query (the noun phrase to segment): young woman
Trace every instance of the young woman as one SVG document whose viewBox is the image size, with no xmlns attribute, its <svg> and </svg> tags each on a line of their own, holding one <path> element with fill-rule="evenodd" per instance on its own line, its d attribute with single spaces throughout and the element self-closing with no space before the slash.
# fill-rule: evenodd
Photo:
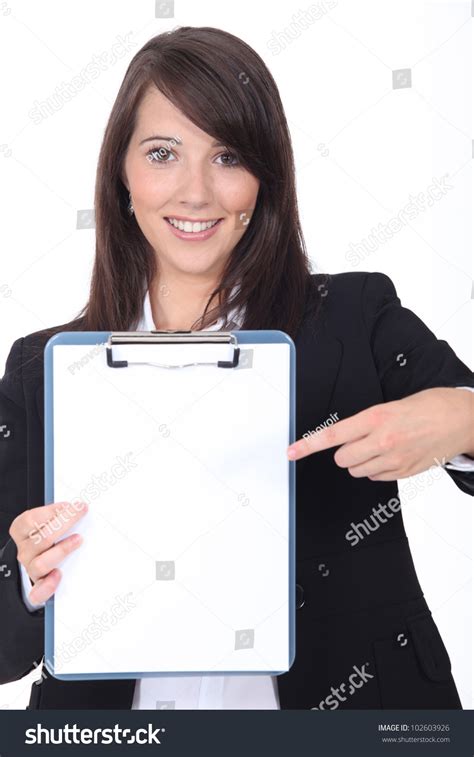
<svg viewBox="0 0 474 757">
<path fill-rule="evenodd" d="M 179 708 L 460 708 L 448 655 L 418 582 L 403 524 L 396 481 L 441 462 L 459 489 L 474 494 L 473 375 L 444 340 L 440 342 L 415 314 L 402 306 L 390 278 L 380 273 L 312 274 L 298 217 L 293 158 L 287 123 L 275 82 L 259 56 L 239 38 L 215 28 L 182 27 L 151 39 L 133 58 L 113 106 L 100 153 L 96 186 L 96 253 L 89 302 L 73 321 L 17 339 L 11 348 L 0 388 L 0 421 L 15 430 L 9 443 L 0 444 L 0 528 L 1 563 L 8 565 L 9 579 L 1 581 L 0 683 L 17 680 L 42 663 L 44 604 L 61 582 L 60 561 L 79 546 L 72 535 L 56 543 L 82 513 L 39 542 L 30 538 L 32 524 L 54 519 L 57 504 L 43 505 L 43 349 L 52 334 L 62 330 L 237 329 L 282 329 L 294 339 L 297 348 L 296 489 L 297 495 L 296 532 L 296 659 L 290 671 L 279 676 L 198 676 L 79 682 L 58 681 L 43 669 L 40 683 L 33 685 L 29 708 L 153 708 L 164 705 Z"/>
</svg>

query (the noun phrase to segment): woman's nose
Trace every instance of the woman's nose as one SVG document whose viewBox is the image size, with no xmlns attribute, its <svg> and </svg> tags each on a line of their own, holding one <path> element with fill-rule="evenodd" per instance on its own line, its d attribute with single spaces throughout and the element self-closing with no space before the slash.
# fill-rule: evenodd
<svg viewBox="0 0 474 757">
<path fill-rule="evenodd" d="M 187 167 L 183 172 L 182 180 L 179 189 L 179 194 L 178 199 L 183 202 L 196 203 L 206 203 L 211 201 L 213 192 L 211 175 L 207 167 L 199 165 L 195 165 Z"/>
</svg>

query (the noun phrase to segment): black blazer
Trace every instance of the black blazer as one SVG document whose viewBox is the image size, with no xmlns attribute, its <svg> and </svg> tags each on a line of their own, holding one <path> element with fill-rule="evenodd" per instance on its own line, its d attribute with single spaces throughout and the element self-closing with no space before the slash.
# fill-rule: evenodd
<svg viewBox="0 0 474 757">
<path fill-rule="evenodd" d="M 378 505 L 398 498 L 397 482 L 375 482 L 366 478 L 356 479 L 333 462 L 335 447 L 296 462 L 296 659 L 290 671 L 277 677 L 281 708 L 461 708 L 452 675 L 449 658 L 416 576 L 400 510 L 371 531 L 361 526 L 364 536 L 355 547 L 346 535 L 352 524 L 363 523 Z M 434 386 L 474 386 L 474 375 L 444 340 L 439 340 L 411 310 L 402 307 L 390 278 L 380 273 L 353 272 L 312 278 L 326 282 L 321 289 L 322 306 L 317 318 L 307 315 L 295 339 L 297 358 L 297 438 L 324 422 L 334 412 L 341 420 L 377 403 L 401 398 Z M 15 544 L 9 536 L 9 525 L 22 510 L 44 505 L 43 351 L 47 338 L 42 330 L 16 340 L 8 356 L 5 374 L 0 383 L 0 423 L 14 430 L 10 438 L 0 438 L 0 561 L 12 572 L 8 578 L 0 576 L 0 684 L 18 680 L 41 663 L 44 647 L 44 610 L 30 613 L 23 604 Z M 49 675 L 44 668 L 42 682 L 31 687 L 30 709 L 61 708 L 131 709 L 135 680 L 64 682 Z M 445 470 L 463 492 L 474 495 L 474 473 Z"/>
</svg>

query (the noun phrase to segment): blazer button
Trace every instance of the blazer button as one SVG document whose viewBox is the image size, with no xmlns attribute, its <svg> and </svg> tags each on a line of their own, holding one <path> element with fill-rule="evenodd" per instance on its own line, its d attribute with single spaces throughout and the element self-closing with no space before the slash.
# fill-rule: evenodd
<svg viewBox="0 0 474 757">
<path fill-rule="evenodd" d="M 301 609 L 303 606 L 305 602 L 304 597 L 304 593 L 303 588 L 300 584 L 296 584 L 296 597 L 295 599 L 296 609 Z"/>
</svg>

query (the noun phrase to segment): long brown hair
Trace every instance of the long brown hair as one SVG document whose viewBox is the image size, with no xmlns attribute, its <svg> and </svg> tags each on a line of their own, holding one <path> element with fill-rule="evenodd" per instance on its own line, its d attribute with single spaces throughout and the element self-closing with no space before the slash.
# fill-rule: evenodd
<svg viewBox="0 0 474 757">
<path fill-rule="evenodd" d="M 218 286 L 211 294 L 203 314 L 192 328 L 204 328 L 218 317 L 226 317 L 233 307 L 245 307 L 244 329 L 281 329 L 294 338 L 301 322 L 311 288 L 313 305 L 321 301 L 311 269 L 298 216 L 293 155 L 288 125 L 275 81 L 263 61 L 252 48 L 236 36 L 217 28 L 184 26 L 151 38 L 134 57 L 128 67 L 108 120 L 99 157 L 95 192 L 96 248 L 89 300 L 79 314 L 81 330 L 133 330 L 138 325 L 145 293 L 157 272 L 156 255 L 133 216 L 127 212 L 128 194 L 121 177 L 125 155 L 134 129 L 138 107 L 147 89 L 153 84 L 197 126 L 226 146 L 260 182 L 256 205 L 247 229 L 231 253 Z M 230 301 L 229 295 L 237 283 L 241 289 Z M 211 300 L 219 304 L 208 310 Z"/>
</svg>

